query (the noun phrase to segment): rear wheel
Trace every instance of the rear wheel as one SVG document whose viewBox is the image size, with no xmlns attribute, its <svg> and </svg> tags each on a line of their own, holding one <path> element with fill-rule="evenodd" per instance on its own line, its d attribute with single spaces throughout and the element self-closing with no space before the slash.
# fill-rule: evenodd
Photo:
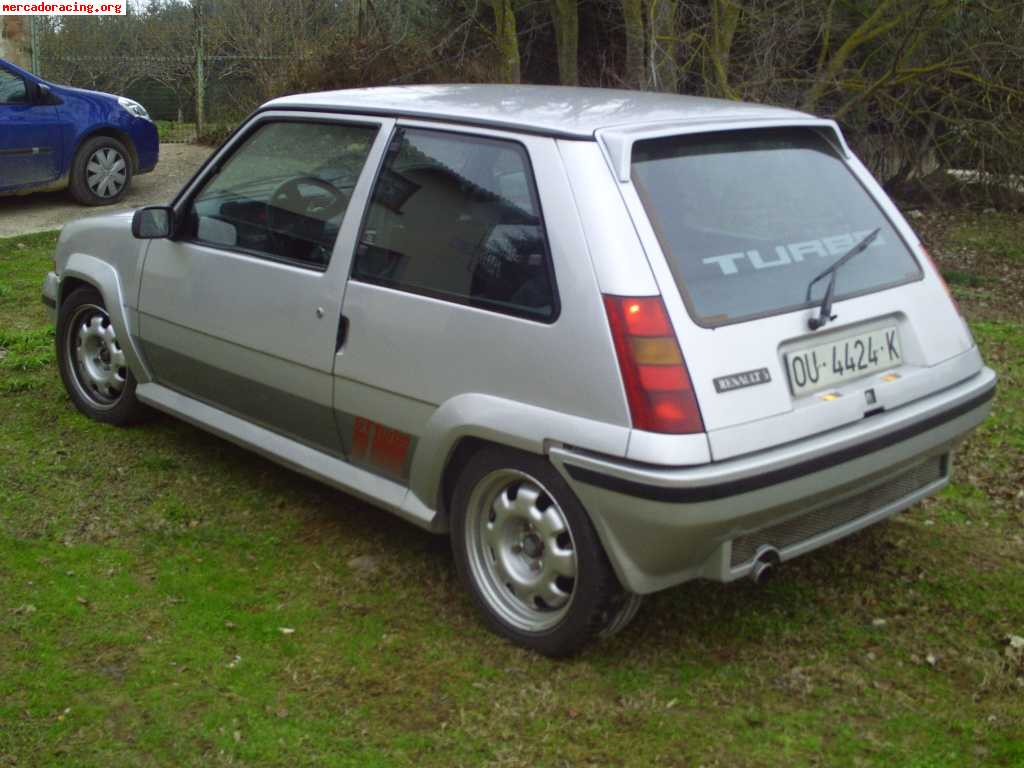
<svg viewBox="0 0 1024 768">
<path fill-rule="evenodd" d="M 462 470 L 453 493 L 451 535 L 457 570 L 487 624 L 497 633 L 522 646 L 552 656 L 570 655 L 611 625 L 624 595 L 585 511 L 563 479 L 544 458 L 496 446 L 477 453 Z"/>
<path fill-rule="evenodd" d="M 70 191 L 77 201 L 83 205 L 98 206 L 113 204 L 121 199 L 128 189 L 132 178 L 131 160 L 127 149 L 121 142 L 111 137 L 100 136 L 89 139 L 82 144 L 75 157 L 72 166 L 70 184 Z"/>
</svg>

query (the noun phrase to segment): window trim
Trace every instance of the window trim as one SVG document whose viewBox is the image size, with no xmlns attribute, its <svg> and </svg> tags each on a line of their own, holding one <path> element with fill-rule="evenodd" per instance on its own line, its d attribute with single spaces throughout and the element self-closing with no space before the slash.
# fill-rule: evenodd
<svg viewBox="0 0 1024 768">
<path fill-rule="evenodd" d="M 371 140 L 368 153 L 353 189 L 353 193 L 342 219 L 342 224 L 356 201 L 354 193 L 359 180 L 371 161 L 374 145 L 388 128 L 385 122 L 374 120 L 350 120 L 300 115 L 296 116 L 258 114 L 255 118 L 235 131 L 222 146 L 220 151 L 211 156 L 186 186 L 173 204 L 176 221 L 185 222 L 193 207 L 196 198 L 220 172 L 225 164 L 243 148 L 251 137 L 268 125 L 275 123 L 311 123 L 331 126 L 374 127 L 375 132 Z M 170 239 L 180 242 L 273 263 L 303 269 L 309 272 L 326 274 L 333 262 L 341 233 L 341 226 L 335 239 L 328 262 L 322 265 L 275 255 L 242 247 L 206 242 L 194 237 L 188 237 L 182 231 Z"/>
<path fill-rule="evenodd" d="M 637 144 L 644 142 L 685 138 L 698 142 L 709 137 L 737 133 L 733 128 L 704 133 L 682 134 L 670 134 L 639 138 L 632 145 L 630 156 L 630 181 L 640 203 L 640 212 L 647 219 L 670 274 L 691 320 L 699 327 L 710 330 L 806 310 L 820 306 L 822 301 L 810 301 L 714 322 L 698 312 L 692 298 L 688 282 L 675 265 L 672 249 L 658 219 L 653 212 L 653 202 L 644 184 L 636 177 L 633 166 L 633 153 Z M 917 276 L 894 281 L 833 298 L 837 302 L 861 297 L 922 281 L 926 276 L 916 252 L 885 208 L 832 143 L 825 139 L 831 154 L 864 192 L 902 244 L 917 270 Z M 807 127 L 798 125 L 786 125 L 746 129 L 749 134 Z"/>
<path fill-rule="evenodd" d="M 392 132 L 382 158 L 376 169 L 364 207 L 350 263 L 348 280 L 444 302 L 459 305 L 548 325 L 554 324 L 559 318 L 562 309 L 546 221 L 529 147 L 522 141 L 512 136 L 481 132 L 477 130 L 461 130 L 462 126 L 427 127 L 416 123 L 411 124 L 397 123 Z M 354 274 L 359 249 L 363 242 L 363 237 L 379 180 L 388 165 L 394 142 L 406 131 L 440 134 L 489 142 L 515 144 L 522 150 L 529 176 L 529 187 L 543 235 L 545 264 L 552 292 L 551 313 L 547 316 L 542 316 L 512 307 L 497 306 L 493 303 L 467 296 L 416 286 L 411 286 L 386 279 L 359 277 Z"/>
</svg>

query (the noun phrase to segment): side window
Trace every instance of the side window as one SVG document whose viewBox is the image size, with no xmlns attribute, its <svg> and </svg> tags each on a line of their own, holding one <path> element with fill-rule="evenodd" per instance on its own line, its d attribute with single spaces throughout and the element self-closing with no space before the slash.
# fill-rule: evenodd
<svg viewBox="0 0 1024 768">
<path fill-rule="evenodd" d="M 353 269 L 352 278 L 541 320 L 554 319 L 557 309 L 549 252 L 527 152 L 519 143 L 420 129 L 402 129 L 396 134 L 372 196 Z"/>
<path fill-rule="evenodd" d="M 321 269 L 326 268 L 351 195 L 378 130 L 375 126 L 282 121 L 263 124 L 236 150 L 193 199 L 188 218 L 188 237 L 198 242 Z"/>
<path fill-rule="evenodd" d="M 24 80 L 20 77 L 0 67 L 0 104 L 23 104 L 28 101 L 26 86 Z"/>
</svg>

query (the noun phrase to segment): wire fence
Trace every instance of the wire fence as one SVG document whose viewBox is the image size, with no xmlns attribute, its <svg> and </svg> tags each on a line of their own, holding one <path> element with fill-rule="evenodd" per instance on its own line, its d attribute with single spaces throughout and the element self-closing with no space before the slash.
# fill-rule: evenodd
<svg viewBox="0 0 1024 768">
<path fill-rule="evenodd" d="M 274 57 L 242 56 L 209 56 L 199 61 L 192 55 L 173 57 L 113 56 L 73 56 L 44 48 L 40 51 L 39 66 L 42 76 L 53 82 L 126 96 L 142 104 L 156 123 L 163 143 L 184 143 L 219 140 L 264 100 L 259 86 L 252 74 L 253 70 L 272 71 L 277 63 Z"/>
</svg>

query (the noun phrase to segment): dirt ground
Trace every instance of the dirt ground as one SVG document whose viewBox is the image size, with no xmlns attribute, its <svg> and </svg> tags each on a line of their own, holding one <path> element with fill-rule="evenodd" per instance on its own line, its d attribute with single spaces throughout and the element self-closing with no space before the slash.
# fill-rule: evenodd
<svg viewBox="0 0 1024 768">
<path fill-rule="evenodd" d="M 210 153 L 211 147 L 180 144 L 166 144 L 161 147 L 160 161 L 153 172 L 135 178 L 129 191 L 117 205 L 102 207 L 88 207 L 77 204 L 66 191 L 18 196 L 0 197 L 0 238 L 60 228 L 68 221 L 93 215 L 169 202 Z"/>
</svg>

